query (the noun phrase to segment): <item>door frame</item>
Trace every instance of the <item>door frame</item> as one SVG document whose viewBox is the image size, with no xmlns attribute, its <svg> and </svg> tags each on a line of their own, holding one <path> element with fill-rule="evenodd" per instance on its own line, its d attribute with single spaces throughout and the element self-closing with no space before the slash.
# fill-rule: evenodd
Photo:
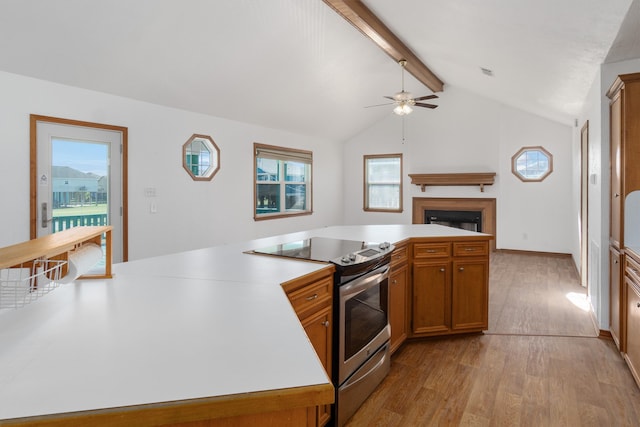
<svg viewBox="0 0 640 427">
<path fill-rule="evenodd" d="M 580 184 L 580 222 L 581 226 L 580 235 L 580 254 L 581 260 L 580 267 L 580 284 L 589 291 L 588 280 L 589 266 L 588 268 L 589 252 L 589 212 L 588 208 L 589 178 L 589 121 L 587 120 L 582 127 L 580 133 Z"/>
<path fill-rule="evenodd" d="M 31 114 L 30 117 L 30 226 L 30 239 L 35 239 L 37 235 L 37 122 L 44 122 L 64 125 L 85 127 L 120 132 L 122 136 L 121 152 L 122 156 L 121 186 L 122 196 L 122 262 L 128 261 L 128 128 L 126 127 L 90 122 L 39 115 Z"/>
</svg>

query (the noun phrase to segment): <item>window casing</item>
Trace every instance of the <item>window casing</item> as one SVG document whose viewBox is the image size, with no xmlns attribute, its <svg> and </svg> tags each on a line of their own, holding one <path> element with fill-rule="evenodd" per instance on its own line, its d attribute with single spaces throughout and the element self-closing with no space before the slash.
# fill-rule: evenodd
<svg viewBox="0 0 640 427">
<path fill-rule="evenodd" d="M 523 182 L 538 182 L 542 181 L 553 172 L 553 156 L 541 146 L 533 146 L 531 147 L 522 147 L 512 158 L 512 173 Z"/>
<path fill-rule="evenodd" d="M 402 190 L 402 154 L 387 154 L 383 155 L 364 155 L 364 211 L 392 212 L 402 212 L 403 208 Z"/>
<path fill-rule="evenodd" d="M 312 213 L 312 152 L 287 148 L 254 143 L 254 219 L 258 220 L 278 218 L 289 216 L 307 215 Z"/>
</svg>

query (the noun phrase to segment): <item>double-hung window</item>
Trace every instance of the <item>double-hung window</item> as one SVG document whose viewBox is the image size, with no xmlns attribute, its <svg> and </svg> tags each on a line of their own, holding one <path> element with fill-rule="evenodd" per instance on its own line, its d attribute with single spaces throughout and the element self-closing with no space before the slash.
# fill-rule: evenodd
<svg viewBox="0 0 640 427">
<path fill-rule="evenodd" d="M 254 171 L 255 175 L 254 220 L 277 218 L 285 216 L 304 215 L 312 213 L 312 151 L 307 151 L 254 143 L 255 166 Z"/>
<path fill-rule="evenodd" d="M 385 155 L 364 155 L 364 211 L 370 211 L 393 212 L 402 212 L 402 154 L 389 154 Z"/>
</svg>

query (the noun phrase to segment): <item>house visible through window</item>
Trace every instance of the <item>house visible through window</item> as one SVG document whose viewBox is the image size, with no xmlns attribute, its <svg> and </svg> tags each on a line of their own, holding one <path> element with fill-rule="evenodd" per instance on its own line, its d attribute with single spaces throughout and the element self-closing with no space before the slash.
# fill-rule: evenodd
<svg viewBox="0 0 640 427">
<path fill-rule="evenodd" d="M 255 163 L 255 175 L 254 220 L 275 218 L 286 216 L 312 214 L 312 193 L 311 188 L 312 152 L 281 147 L 272 146 L 254 143 Z"/>
<path fill-rule="evenodd" d="M 402 154 L 390 154 L 386 155 L 364 155 L 364 211 L 370 211 L 397 212 L 402 212 Z"/>
</svg>

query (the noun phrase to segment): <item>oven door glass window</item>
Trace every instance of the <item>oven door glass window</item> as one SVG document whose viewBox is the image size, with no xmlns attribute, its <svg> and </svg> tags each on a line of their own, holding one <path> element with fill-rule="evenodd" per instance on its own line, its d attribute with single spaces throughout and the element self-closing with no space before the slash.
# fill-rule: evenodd
<svg viewBox="0 0 640 427">
<path fill-rule="evenodd" d="M 357 294 L 345 301 L 345 349 L 344 360 L 348 360 L 369 344 L 388 324 L 388 304 L 387 285 L 388 279 L 386 279 L 377 286 L 372 287 Z"/>
</svg>

